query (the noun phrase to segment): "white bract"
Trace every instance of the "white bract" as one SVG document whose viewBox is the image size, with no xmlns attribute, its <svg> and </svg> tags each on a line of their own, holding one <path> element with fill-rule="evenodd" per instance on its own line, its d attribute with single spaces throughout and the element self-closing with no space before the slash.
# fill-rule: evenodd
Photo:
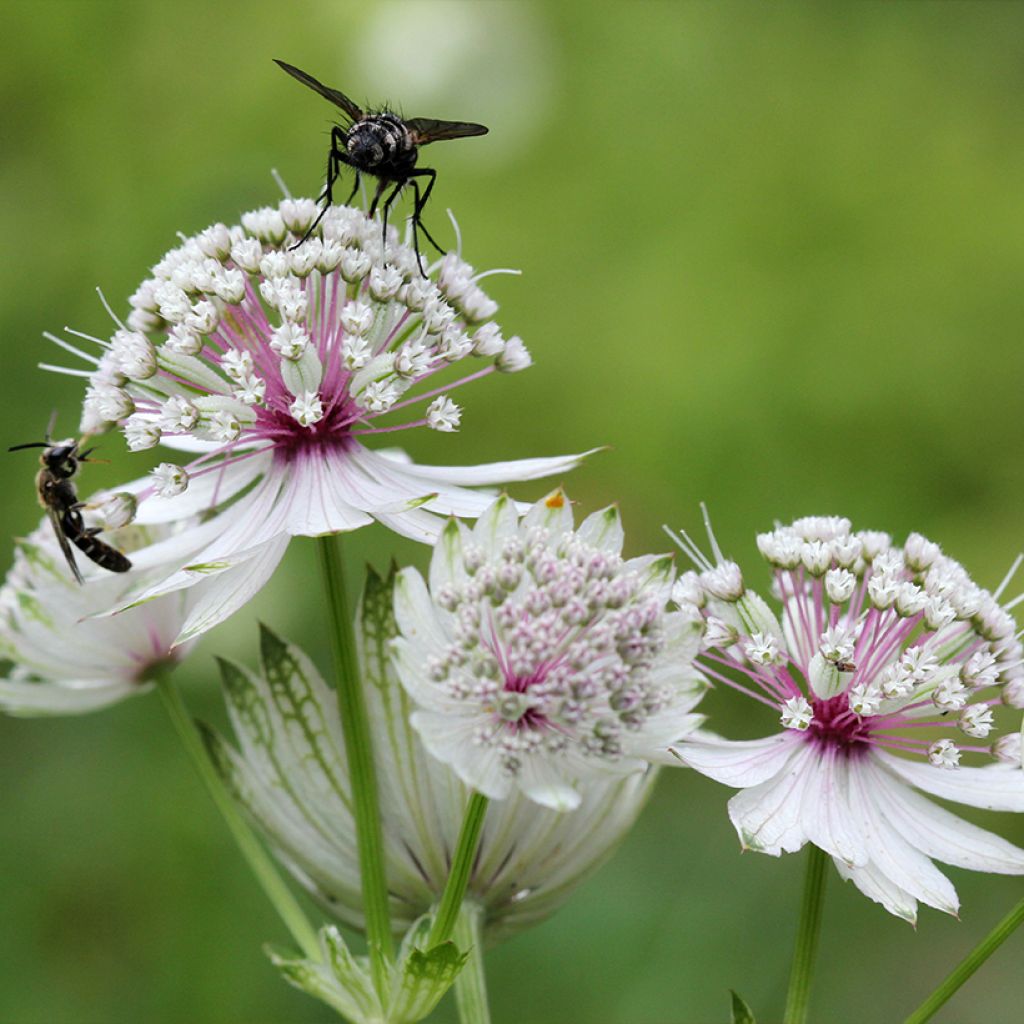
<svg viewBox="0 0 1024 1024">
<path fill-rule="evenodd" d="M 470 529 L 452 520 L 434 549 L 429 588 L 414 568 L 401 571 L 396 589 L 396 613 L 401 636 L 395 645 L 398 673 L 417 707 L 411 721 L 430 753 L 451 766 L 464 783 L 495 800 L 521 793 L 540 804 L 563 812 L 580 805 L 586 780 L 643 771 L 648 753 L 668 746 L 700 723 L 690 712 L 704 691 L 704 680 L 691 664 L 700 640 L 700 626 L 685 614 L 665 611 L 675 570 L 670 556 L 622 559 L 623 531 L 616 508 L 591 514 L 575 532 L 568 498 L 558 490 L 534 506 L 521 521 L 514 503 L 503 496 Z"/>
<path fill-rule="evenodd" d="M 264 628 L 261 635 L 262 673 L 229 664 L 223 666 L 224 690 L 240 751 L 212 735 L 209 743 L 219 769 L 297 878 L 333 916 L 358 929 L 364 922 L 355 828 L 344 742 L 335 692 L 325 684 L 308 657 Z M 412 704 L 398 681 L 391 658 L 391 643 L 396 633 L 393 600 L 394 577 L 384 581 L 370 573 L 357 624 L 357 646 L 373 738 L 383 826 L 386 872 L 393 926 L 402 931 L 431 909 L 443 891 L 470 792 L 446 766 L 427 755 L 408 721 Z M 574 887 L 603 861 L 636 820 L 655 776 L 654 769 L 624 778 L 607 778 L 581 786 L 579 808 L 569 815 L 542 808 L 521 796 L 490 805 L 466 897 L 480 908 L 489 943 L 543 920 L 565 901 Z"/>
<path fill-rule="evenodd" d="M 383 253 L 380 223 L 349 207 L 332 207 L 309 239 L 295 247 L 318 212 L 313 200 L 286 200 L 278 206 L 243 215 L 238 226 L 214 225 L 164 255 L 131 298 L 132 311 L 109 340 L 92 339 L 101 349 L 97 358 L 59 338 L 50 339 L 92 364 L 81 427 L 86 434 L 119 426 L 132 452 L 162 445 L 193 454 L 185 465 L 164 462 L 134 486 L 140 523 L 162 523 L 199 514 L 217 524 L 176 573 L 148 588 L 141 599 L 163 595 L 234 567 L 237 587 L 251 593 L 270 577 L 291 536 L 350 531 L 376 520 L 403 535 L 432 544 L 448 515 L 476 517 L 492 499 L 467 488 L 562 474 L 578 463 L 579 456 L 533 459 L 464 467 L 417 466 L 396 450 L 371 450 L 366 443 L 421 428 L 451 433 L 461 424 L 461 410 L 448 393 L 475 380 L 528 367 L 530 358 L 519 338 L 504 339 L 492 317 L 498 307 L 480 288 L 481 275 L 452 252 L 421 273 L 413 250 L 392 231 Z M 211 603 L 196 613 L 205 630 L 225 616 Z M 469 361 L 477 367 L 453 378 L 447 371 Z"/>
<path fill-rule="evenodd" d="M 74 579 L 46 519 L 28 538 L 16 542 L 15 561 L 0 591 L 0 656 L 13 662 L 15 667 L 0 683 L 0 710 L 23 716 L 77 714 L 97 709 L 149 689 L 154 672 L 164 670 L 184 658 L 188 647 L 171 648 L 194 603 L 194 594 L 176 593 L 113 618 L 95 618 L 121 602 L 125 594 L 167 568 L 158 561 L 174 545 L 169 529 L 133 526 L 103 534 L 103 539 L 123 549 L 133 560 L 133 569 L 123 574 L 109 573 L 76 552 L 76 559 L 85 581 L 82 585 Z M 119 512 L 125 504 L 114 495 L 107 504 Z"/>
<path fill-rule="evenodd" d="M 973 583 L 963 567 L 916 533 L 900 549 L 885 533 L 853 532 L 847 518 L 810 516 L 758 537 L 758 547 L 772 568 L 775 608 L 744 586 L 738 567 L 724 559 L 709 530 L 715 562 L 707 560 L 687 537 L 676 538 L 702 571 L 685 575 L 674 594 L 681 608 L 706 626 L 698 665 L 706 675 L 772 709 L 782 730 L 758 740 L 730 741 L 704 732 L 674 748 L 679 760 L 708 776 L 742 791 L 729 802 L 729 814 L 745 847 L 778 856 L 811 842 L 832 856 L 840 874 L 889 911 L 913 922 L 919 901 L 953 914 L 959 909 L 956 891 L 931 860 L 986 872 L 1024 875 L 1024 851 L 935 805 L 916 791 L 991 810 L 1024 812 L 1024 778 L 1018 717 L 1009 710 L 1024 705 L 1021 633 L 1000 596 L 1013 572 L 993 595 Z M 996 761 L 985 766 L 962 764 L 962 758 Z M 761 657 L 769 640 L 778 657 Z M 726 576 L 733 581 L 726 594 L 720 584 Z M 998 738 L 1000 722 L 1011 730 Z"/>
</svg>

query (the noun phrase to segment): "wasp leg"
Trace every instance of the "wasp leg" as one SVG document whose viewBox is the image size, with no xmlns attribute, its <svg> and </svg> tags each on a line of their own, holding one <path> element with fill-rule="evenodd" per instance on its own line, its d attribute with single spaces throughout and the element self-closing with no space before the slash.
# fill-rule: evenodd
<svg viewBox="0 0 1024 1024">
<path fill-rule="evenodd" d="M 320 212 L 312 224 L 300 240 L 290 247 L 289 251 L 296 249 L 306 241 L 320 223 L 333 202 L 333 186 L 339 175 L 341 167 L 348 164 L 344 143 L 345 134 L 340 127 L 336 125 L 331 129 L 331 148 L 328 155 L 326 181 L 324 190 L 318 198 L 318 202 L 323 202 Z"/>
</svg>

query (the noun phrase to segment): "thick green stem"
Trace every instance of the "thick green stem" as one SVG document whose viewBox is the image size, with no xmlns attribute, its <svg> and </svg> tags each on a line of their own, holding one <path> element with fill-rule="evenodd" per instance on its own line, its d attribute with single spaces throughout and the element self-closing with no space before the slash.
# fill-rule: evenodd
<svg viewBox="0 0 1024 1024">
<path fill-rule="evenodd" d="M 905 1024 L 922 1024 L 933 1016 L 1013 932 L 1017 927 L 1024 923 L 1024 900 L 1022 900 L 952 972 L 938 988 L 906 1019 Z"/>
<path fill-rule="evenodd" d="M 384 858 L 383 837 L 371 736 L 365 699 L 356 656 L 354 625 L 346 594 L 341 535 L 331 535 L 316 540 L 326 593 L 338 699 L 352 794 L 368 947 L 375 984 L 382 1000 L 388 991 L 388 968 L 394 956 Z"/>
<path fill-rule="evenodd" d="M 465 901 L 457 918 L 453 936 L 458 948 L 469 953 L 468 961 L 456 978 L 454 986 L 457 1007 L 460 1024 L 491 1024 L 487 995 L 483 955 L 483 929 L 484 909 L 473 901 Z"/>
<path fill-rule="evenodd" d="M 446 884 L 436 910 L 433 924 L 426 943 L 428 949 L 449 939 L 452 935 L 468 884 L 476 854 L 480 835 L 489 802 L 487 797 L 474 792 L 467 806 Z"/>
<path fill-rule="evenodd" d="M 153 678 L 166 708 L 180 738 L 197 771 L 234 837 L 237 844 L 258 882 L 306 957 L 319 963 L 322 957 L 316 932 L 277 869 L 273 861 L 249 826 L 209 757 L 205 745 L 177 687 L 166 670 L 155 673 Z"/>
<path fill-rule="evenodd" d="M 810 990 L 820 931 L 824 898 L 827 855 L 816 846 L 810 844 L 809 849 L 798 933 L 794 951 L 784 1018 L 784 1024 L 805 1024 L 809 1006 Z"/>
</svg>

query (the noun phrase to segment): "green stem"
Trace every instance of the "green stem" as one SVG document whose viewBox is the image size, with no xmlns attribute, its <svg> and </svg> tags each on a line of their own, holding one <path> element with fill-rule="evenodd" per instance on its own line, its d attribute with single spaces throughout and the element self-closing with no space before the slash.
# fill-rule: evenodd
<svg viewBox="0 0 1024 1024">
<path fill-rule="evenodd" d="M 459 1024 L 490 1024 L 490 1019 L 483 958 L 483 930 L 484 908 L 471 901 L 465 901 L 457 919 L 453 936 L 459 950 L 468 951 L 469 959 L 457 976 L 454 985 Z"/>
<path fill-rule="evenodd" d="M 429 949 L 449 939 L 452 935 L 468 884 L 477 850 L 478 843 L 489 801 L 486 797 L 474 791 L 467 806 L 446 884 L 436 910 L 433 925 L 426 941 L 426 948 Z"/>
<path fill-rule="evenodd" d="M 816 846 L 810 844 L 809 848 L 798 933 L 794 951 L 783 1024 L 804 1024 L 808 1013 L 811 983 L 818 944 L 824 899 L 827 855 Z"/>
<path fill-rule="evenodd" d="M 389 967 L 394 955 L 384 857 L 383 835 L 369 721 L 356 655 L 353 619 L 349 609 L 345 583 L 341 536 L 337 534 L 316 539 L 331 623 L 331 644 L 336 677 L 336 686 L 352 794 L 367 939 L 373 977 L 382 1000 L 389 989 Z"/>
<path fill-rule="evenodd" d="M 965 959 L 958 965 L 935 991 L 906 1019 L 905 1024 L 921 1024 L 931 1018 L 978 969 L 988 958 L 1024 921 L 1024 899 L 1013 908 L 1013 909 Z"/>
<path fill-rule="evenodd" d="M 280 875 L 273 861 L 252 831 L 210 759 L 201 736 L 168 670 L 154 673 L 153 680 L 179 736 L 196 769 L 261 887 L 307 958 L 319 963 L 322 958 L 317 935 L 295 897 Z"/>
</svg>

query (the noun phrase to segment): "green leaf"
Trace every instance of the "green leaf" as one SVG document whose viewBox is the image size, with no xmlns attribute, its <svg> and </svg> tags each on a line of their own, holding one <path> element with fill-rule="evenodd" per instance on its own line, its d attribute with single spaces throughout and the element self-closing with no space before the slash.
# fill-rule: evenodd
<svg viewBox="0 0 1024 1024">
<path fill-rule="evenodd" d="M 428 949 L 421 948 L 429 933 L 433 920 L 431 915 L 424 915 L 413 924 L 405 936 L 394 971 L 389 1009 L 389 1024 L 412 1024 L 425 1018 L 434 1008 L 450 987 L 468 959 L 469 952 L 460 952 L 453 942 L 447 941 Z"/>
<path fill-rule="evenodd" d="M 468 953 L 460 953 L 452 942 L 445 942 L 425 951 L 414 944 L 429 932 L 431 918 L 427 915 L 417 921 L 406 935 L 397 961 L 389 970 L 390 997 L 387 1008 L 383 1007 L 372 980 L 368 958 L 353 956 L 340 933 L 333 925 L 320 930 L 320 942 L 323 954 L 321 963 L 291 956 L 268 947 L 265 952 L 289 983 L 329 1005 L 353 1024 L 416 1024 L 429 1014 L 447 991 L 468 958 Z"/>
<path fill-rule="evenodd" d="M 338 930 L 331 925 L 321 929 L 320 938 L 324 956 L 323 963 L 314 963 L 310 960 L 286 957 L 271 948 L 266 951 L 271 960 L 290 984 L 328 1004 L 342 1016 L 355 1024 L 380 1024 L 387 1019 L 373 985 L 365 958 L 357 958 L 352 955 Z"/>
<path fill-rule="evenodd" d="M 749 1007 L 745 1002 L 734 990 L 730 990 L 731 1000 L 731 1024 L 756 1024 L 755 1018 Z"/>
</svg>

